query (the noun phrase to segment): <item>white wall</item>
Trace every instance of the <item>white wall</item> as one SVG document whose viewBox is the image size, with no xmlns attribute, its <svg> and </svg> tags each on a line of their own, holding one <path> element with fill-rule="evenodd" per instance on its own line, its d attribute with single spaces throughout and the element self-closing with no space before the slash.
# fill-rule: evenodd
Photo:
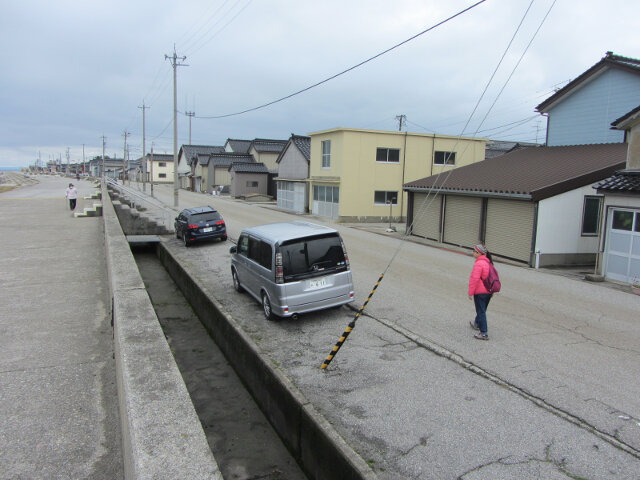
<svg viewBox="0 0 640 480">
<path fill-rule="evenodd" d="M 551 254 L 596 253 L 598 249 L 598 236 L 581 236 L 584 199 L 587 195 L 591 196 L 596 194 L 596 190 L 590 185 L 540 201 L 538 205 L 538 220 L 535 250 L 539 250 L 543 254 Z"/>
</svg>

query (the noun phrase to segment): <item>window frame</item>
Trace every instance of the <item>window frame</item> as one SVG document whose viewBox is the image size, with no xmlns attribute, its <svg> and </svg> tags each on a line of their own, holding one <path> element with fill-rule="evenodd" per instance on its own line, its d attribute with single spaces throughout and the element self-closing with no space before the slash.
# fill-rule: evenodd
<svg viewBox="0 0 640 480">
<path fill-rule="evenodd" d="M 440 166 L 456 166 L 456 156 L 457 156 L 455 151 L 434 151 L 433 164 Z M 442 155 L 442 159 L 441 162 L 437 161 L 440 155 Z M 452 162 L 451 160 L 452 157 Z"/>
<path fill-rule="evenodd" d="M 400 164 L 400 148 L 381 147 L 377 147 L 376 152 L 376 163 L 393 164 Z M 390 152 L 397 152 L 397 160 L 390 160 Z M 386 151 L 384 157 L 387 159 L 383 160 L 379 159 L 381 151 Z"/>
<path fill-rule="evenodd" d="M 595 237 L 599 236 L 600 232 L 600 228 L 602 211 L 603 197 L 595 195 L 584 195 L 583 206 L 581 221 L 581 237 Z M 595 231 L 591 232 L 585 231 L 585 224 L 587 219 L 587 215 L 593 213 L 587 211 L 587 203 L 594 200 L 597 201 L 597 206 L 595 222 Z M 589 224 L 591 221 L 589 219 Z"/>
<path fill-rule="evenodd" d="M 382 206 L 389 207 L 389 203 L 387 201 L 390 193 L 391 195 L 392 193 L 392 197 L 396 201 L 391 203 L 391 206 L 397 206 L 398 204 L 398 200 L 399 192 L 397 191 L 381 191 L 375 190 L 374 193 L 374 206 Z M 376 201 L 376 194 L 381 194 L 379 193 L 384 193 L 385 199 L 385 203 L 380 203 Z"/>
<path fill-rule="evenodd" d="M 259 186 L 259 182 L 257 181 L 247 180 L 246 183 L 246 188 L 258 188 Z"/>
<path fill-rule="evenodd" d="M 323 140 L 321 143 L 321 169 L 331 169 L 331 140 Z"/>
</svg>

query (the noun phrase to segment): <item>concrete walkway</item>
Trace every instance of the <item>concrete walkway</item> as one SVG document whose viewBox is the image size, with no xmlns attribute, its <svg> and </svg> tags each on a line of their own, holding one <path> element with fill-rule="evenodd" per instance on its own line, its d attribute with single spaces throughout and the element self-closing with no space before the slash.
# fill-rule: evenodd
<svg viewBox="0 0 640 480">
<path fill-rule="evenodd" d="M 69 179 L 39 176 L 39 183 L 0 193 L 0 427 L 0 478 L 61 479 L 75 478 L 114 479 L 123 478 L 123 467 L 112 332 L 108 302 L 109 294 L 105 264 L 103 218 L 73 218 L 64 195 Z M 81 197 L 95 190 L 88 181 L 83 180 L 77 183 Z M 79 199 L 76 211 L 82 211 L 84 201 Z"/>
</svg>

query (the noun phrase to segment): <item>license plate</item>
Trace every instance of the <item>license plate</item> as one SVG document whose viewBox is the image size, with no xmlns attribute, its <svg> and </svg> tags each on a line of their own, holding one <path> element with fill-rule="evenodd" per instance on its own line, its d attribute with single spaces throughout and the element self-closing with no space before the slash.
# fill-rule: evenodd
<svg viewBox="0 0 640 480">
<path fill-rule="evenodd" d="M 214 231 L 212 227 L 207 227 L 202 229 L 202 232 L 206 233 Z"/>
<path fill-rule="evenodd" d="M 320 279 L 313 280 L 309 280 L 309 289 L 315 289 L 324 287 L 328 285 L 327 281 L 324 277 Z"/>
</svg>

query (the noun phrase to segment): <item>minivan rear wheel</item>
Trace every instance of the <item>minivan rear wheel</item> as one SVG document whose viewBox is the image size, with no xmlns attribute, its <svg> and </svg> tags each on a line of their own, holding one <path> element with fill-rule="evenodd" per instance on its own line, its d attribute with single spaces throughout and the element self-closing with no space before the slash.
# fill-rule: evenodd
<svg viewBox="0 0 640 480">
<path fill-rule="evenodd" d="M 271 321 L 275 319 L 274 316 L 271 305 L 270 301 L 266 293 L 262 292 L 262 300 L 263 312 L 266 319 Z"/>
</svg>

